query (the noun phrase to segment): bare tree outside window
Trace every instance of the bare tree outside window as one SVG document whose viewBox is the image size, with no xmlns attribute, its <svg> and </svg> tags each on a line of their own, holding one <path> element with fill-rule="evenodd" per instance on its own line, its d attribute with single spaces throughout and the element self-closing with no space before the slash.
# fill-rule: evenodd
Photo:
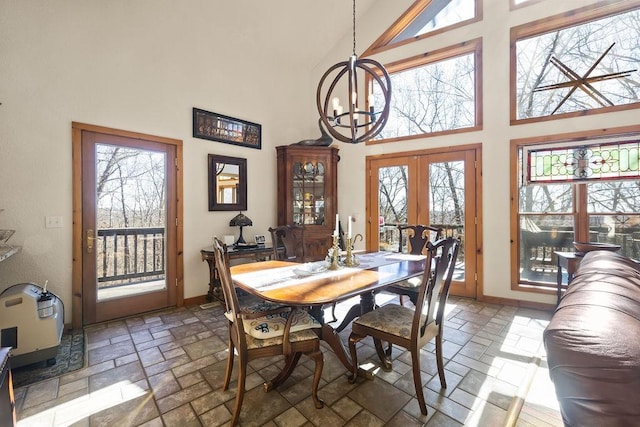
<svg viewBox="0 0 640 427">
<path fill-rule="evenodd" d="M 395 251 L 398 247 L 399 236 L 397 225 L 407 223 L 408 215 L 407 199 L 408 197 L 408 167 L 405 165 L 401 166 L 393 166 L 380 168 L 378 173 L 379 187 L 379 239 L 380 249 Z"/>
<path fill-rule="evenodd" d="M 96 207 L 97 245 L 96 256 L 98 272 L 98 279 L 101 288 L 129 283 L 157 280 L 164 277 L 165 253 L 164 247 L 165 243 L 164 230 L 166 226 L 166 159 L 164 153 L 103 144 L 96 144 Z"/>
<path fill-rule="evenodd" d="M 379 187 L 380 199 L 379 203 L 380 214 L 384 219 L 385 224 L 402 224 L 407 222 L 407 195 L 408 181 L 407 174 L 408 170 L 406 166 L 396 166 L 394 167 L 381 168 L 379 174 Z"/>
<path fill-rule="evenodd" d="M 165 225 L 165 158 L 163 153 L 158 153 L 108 145 L 98 145 L 96 159 L 98 222 L 98 227 L 156 227 Z"/>
<path fill-rule="evenodd" d="M 640 14 L 640 10 L 637 9 L 523 39 L 516 40 L 516 119 L 523 119 L 630 104 L 640 102 Z"/>
<path fill-rule="evenodd" d="M 391 78 L 393 90 L 391 101 L 391 110 L 387 124 L 383 131 L 378 135 L 377 139 L 397 138 L 451 130 L 476 126 L 476 98 L 475 94 L 476 74 L 475 56 L 472 52 L 392 73 Z M 381 96 L 375 96 L 380 91 L 374 86 L 374 103 L 376 112 L 381 110 Z"/>
</svg>

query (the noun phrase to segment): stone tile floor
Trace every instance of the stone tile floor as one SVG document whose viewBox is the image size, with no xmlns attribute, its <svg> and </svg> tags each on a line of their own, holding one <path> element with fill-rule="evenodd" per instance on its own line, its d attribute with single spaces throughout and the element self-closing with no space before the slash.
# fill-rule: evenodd
<svg viewBox="0 0 640 427">
<path fill-rule="evenodd" d="M 346 370 L 328 347 L 323 344 L 325 362 L 319 393 L 326 406 L 319 410 L 314 407 L 310 394 L 313 363 L 304 357 L 290 378 L 278 389 L 265 394 L 261 383 L 277 374 L 280 359 L 257 360 L 250 365 L 245 398 L 240 419 L 241 426 L 400 426 L 426 425 L 431 426 L 562 426 L 552 384 L 549 380 L 541 337 L 551 313 L 542 311 L 482 303 L 473 300 L 451 297 L 448 302 L 444 349 L 447 389 L 440 388 L 432 342 L 423 349 L 422 360 L 423 382 L 429 413 L 421 416 L 414 393 L 409 354 L 395 348 L 393 370 L 389 372 L 379 370 L 373 380 L 359 379 L 356 385 L 346 380 Z M 203 308 L 196 306 L 152 313 L 87 328 L 87 366 L 75 372 L 15 390 L 18 426 L 215 426 L 228 424 L 236 393 L 235 379 L 227 392 L 221 390 L 227 355 L 227 330 L 221 306 Z M 360 362 L 378 364 L 371 340 L 359 346 Z M 338 314 L 349 308 L 354 300 L 338 305 Z M 377 303 L 385 303 L 395 297 L 380 294 Z M 348 328 L 340 334 L 346 343 L 349 332 Z"/>
</svg>

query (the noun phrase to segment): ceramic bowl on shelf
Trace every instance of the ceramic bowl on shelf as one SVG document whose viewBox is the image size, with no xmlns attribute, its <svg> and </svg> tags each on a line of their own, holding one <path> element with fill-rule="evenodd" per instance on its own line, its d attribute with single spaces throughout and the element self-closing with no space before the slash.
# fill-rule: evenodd
<svg viewBox="0 0 640 427">
<path fill-rule="evenodd" d="M 574 242 L 574 246 L 577 252 L 586 253 L 592 251 L 600 250 L 613 251 L 617 251 L 622 247 L 619 245 L 596 242 Z"/>
</svg>

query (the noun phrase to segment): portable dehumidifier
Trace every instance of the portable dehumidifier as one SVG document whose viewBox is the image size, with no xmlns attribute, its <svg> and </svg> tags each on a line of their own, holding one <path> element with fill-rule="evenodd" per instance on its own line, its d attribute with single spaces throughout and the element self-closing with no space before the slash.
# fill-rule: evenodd
<svg viewBox="0 0 640 427">
<path fill-rule="evenodd" d="M 8 288 L 0 294 L 0 347 L 12 347 L 11 354 L 12 354 L 11 365 L 14 368 L 46 360 L 48 365 L 54 364 L 64 327 L 64 309 L 62 301 L 54 294 L 41 287 L 32 283 L 15 284 Z"/>
</svg>

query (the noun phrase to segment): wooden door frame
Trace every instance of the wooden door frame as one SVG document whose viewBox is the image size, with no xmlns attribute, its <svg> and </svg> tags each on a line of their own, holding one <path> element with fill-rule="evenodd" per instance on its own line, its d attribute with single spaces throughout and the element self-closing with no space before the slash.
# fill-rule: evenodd
<svg viewBox="0 0 640 427">
<path fill-rule="evenodd" d="M 482 201 L 482 143 L 464 145 L 404 152 L 398 152 L 380 155 L 367 156 L 365 160 L 367 173 L 365 187 L 366 185 L 366 215 L 367 221 L 366 234 L 367 250 L 373 246 L 372 239 L 376 236 L 371 236 L 370 230 L 372 222 L 378 223 L 378 213 L 372 211 L 373 199 L 373 191 L 368 174 L 372 167 L 372 162 L 377 161 L 398 158 L 415 157 L 427 155 L 432 155 L 464 151 L 473 151 L 475 155 L 475 204 L 476 208 L 475 229 L 475 236 L 476 246 L 472 252 L 467 254 L 467 256 L 475 255 L 476 271 L 476 300 L 483 301 L 483 223 L 482 216 L 483 212 Z"/>
<path fill-rule="evenodd" d="M 175 139 L 82 123 L 72 122 L 72 201 L 73 205 L 72 248 L 72 328 L 77 329 L 83 328 L 83 299 L 82 276 L 83 240 L 82 223 L 82 132 L 87 131 L 129 138 L 156 142 L 175 146 L 176 154 L 176 244 L 176 305 L 180 308 L 184 303 L 184 271 L 183 248 L 183 155 L 182 140 Z"/>
</svg>

